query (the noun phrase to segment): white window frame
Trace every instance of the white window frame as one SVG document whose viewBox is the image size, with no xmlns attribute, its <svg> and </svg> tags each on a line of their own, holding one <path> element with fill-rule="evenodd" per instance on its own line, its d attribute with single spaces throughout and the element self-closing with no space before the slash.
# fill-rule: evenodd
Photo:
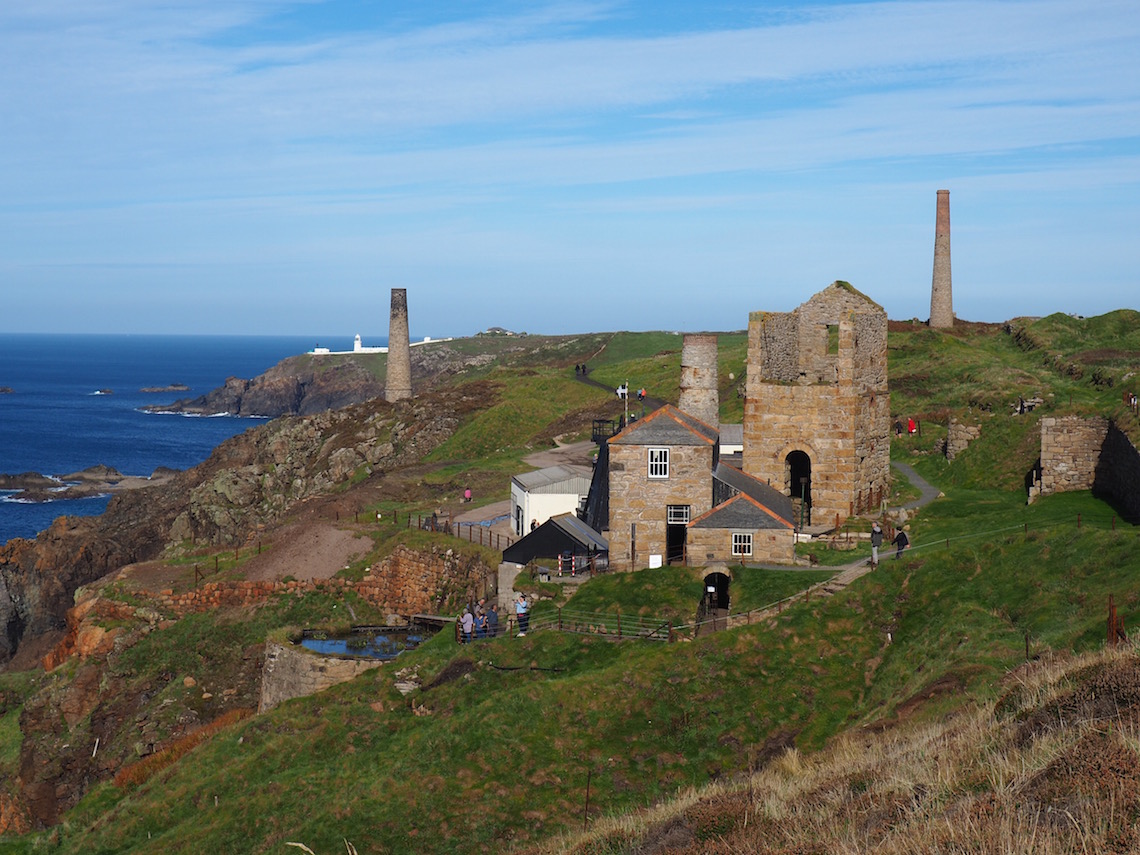
<svg viewBox="0 0 1140 855">
<path fill-rule="evenodd" d="M 731 555 L 739 557 L 750 557 L 753 553 L 753 534 L 750 532 L 731 532 Z M 743 551 L 746 545 L 748 551 Z"/>
<path fill-rule="evenodd" d="M 664 480 L 669 478 L 669 448 L 655 447 L 650 447 L 647 451 L 647 474 L 649 479 L 660 480 Z"/>
<path fill-rule="evenodd" d="M 690 522 L 691 516 L 691 506 L 687 505 L 667 505 L 667 525 L 686 525 Z"/>
</svg>

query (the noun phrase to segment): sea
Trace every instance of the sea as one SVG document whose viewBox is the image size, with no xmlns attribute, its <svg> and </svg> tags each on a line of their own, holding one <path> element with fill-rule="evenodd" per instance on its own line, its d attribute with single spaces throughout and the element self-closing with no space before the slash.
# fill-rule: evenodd
<svg viewBox="0 0 1140 855">
<path fill-rule="evenodd" d="M 53 335 L 0 333 L 0 387 L 11 387 L 12 393 L 0 394 L 0 474 L 40 473 L 59 477 L 103 463 L 124 475 L 149 476 L 159 467 L 183 470 L 205 460 L 220 442 L 265 420 L 227 416 L 206 417 L 142 412 L 141 407 L 200 396 L 223 384 L 228 377 L 253 378 L 287 357 L 308 351 L 319 343 L 337 350 L 352 350 L 352 337 L 258 336 Z M 0 492 L 0 544 L 14 537 L 34 537 L 60 515 L 97 515 L 105 510 L 109 496 L 36 503 L 17 501 L 10 492 Z M 189 386 L 187 391 L 143 393 L 143 389 L 177 384 Z M 387 342 L 378 338 L 366 343 L 381 346 Z"/>
</svg>

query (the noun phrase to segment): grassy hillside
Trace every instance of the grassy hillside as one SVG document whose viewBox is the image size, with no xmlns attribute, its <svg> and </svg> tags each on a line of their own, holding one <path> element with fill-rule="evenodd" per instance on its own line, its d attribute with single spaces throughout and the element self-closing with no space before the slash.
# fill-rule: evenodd
<svg viewBox="0 0 1140 855">
<path fill-rule="evenodd" d="M 209 740 L 139 783 L 98 784 L 54 831 L 0 839 L 0 852 L 285 852 L 288 840 L 302 842 L 321 854 L 343 851 L 346 838 L 362 852 L 534 851 L 629 852 L 668 833 L 669 820 L 638 816 L 608 826 L 603 819 L 671 802 L 692 852 L 748 850 L 736 833 L 750 815 L 771 836 L 776 828 L 839 829 L 804 852 L 867 848 L 914 814 L 909 804 L 1007 805 L 1053 757 L 1047 744 L 1028 766 L 997 758 L 998 734 L 961 773 L 929 776 L 895 770 L 902 748 L 871 735 L 916 726 L 914 744 L 929 757 L 961 730 L 1034 715 L 1044 694 L 1014 691 L 1002 678 L 1030 655 L 1094 651 L 1102 644 L 1108 595 L 1114 595 L 1127 622 L 1140 604 L 1137 531 L 1119 524 L 1111 508 L 1083 493 L 1052 497 L 1026 507 L 1021 480 L 1035 458 L 1035 427 L 1041 415 L 1112 408 L 1128 370 L 1110 387 L 1090 375 L 1064 371 L 997 326 L 966 326 L 951 334 L 891 324 L 892 409 L 923 420 L 922 435 L 897 439 L 891 456 L 909 462 L 946 493 L 911 523 L 911 550 L 833 596 L 800 601 L 763 623 L 671 645 L 542 632 L 461 649 L 442 636 L 400 660 L 322 694 L 289 702 L 265 715 L 222 726 Z M 613 404 L 612 395 L 574 381 L 572 365 L 586 358 L 569 352 L 569 371 L 558 359 L 473 368 L 499 390 L 436 455 L 428 481 L 480 477 L 491 491 L 531 447 L 583 426 Z M 314 596 L 280 598 L 263 607 L 183 620 L 150 634 L 116 660 L 122 675 L 143 681 L 168 671 L 177 692 L 182 673 L 209 671 L 281 626 L 332 619 L 346 604 Z M 690 621 L 700 595 L 700 571 L 670 568 L 591 580 L 568 603 L 575 609 Z M 596 379 L 664 388 L 679 369 L 680 337 L 662 333 L 583 337 Z M 829 571 L 737 569 L 733 573 L 734 610 L 762 606 L 810 584 Z M 0 674 L 0 773 L 15 774 L 19 762 L 17 719 L 23 699 L 59 675 Z M 933 452 L 950 415 L 982 425 L 982 437 L 952 464 Z M 721 337 L 722 414 L 733 411 L 745 343 L 740 334 Z M 1095 352 L 1120 331 L 1093 318 L 1080 352 Z M 739 789 L 700 789 L 766 766 L 746 801 Z M 1121 840 L 1131 834 L 1137 813 L 1130 808 L 1102 821 Z M 1009 414 L 1018 396 L 1046 401 L 1028 417 Z M 405 698 L 395 689 L 396 676 L 418 675 L 422 688 Z M 588 789 L 593 837 L 560 837 L 583 827 Z M 929 828 L 946 820 L 932 810 Z"/>
</svg>

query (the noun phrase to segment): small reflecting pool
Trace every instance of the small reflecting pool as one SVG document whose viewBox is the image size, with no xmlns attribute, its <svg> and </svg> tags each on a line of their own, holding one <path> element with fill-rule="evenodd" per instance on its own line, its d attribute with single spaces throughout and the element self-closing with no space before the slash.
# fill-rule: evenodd
<svg viewBox="0 0 1140 855">
<path fill-rule="evenodd" d="M 334 635 L 315 630 L 304 630 L 300 644 L 304 647 L 322 655 L 343 657 L 377 659 L 385 660 L 394 658 L 404 651 L 413 649 L 433 636 L 435 631 L 415 625 L 406 627 L 356 627 L 346 635 Z"/>
</svg>

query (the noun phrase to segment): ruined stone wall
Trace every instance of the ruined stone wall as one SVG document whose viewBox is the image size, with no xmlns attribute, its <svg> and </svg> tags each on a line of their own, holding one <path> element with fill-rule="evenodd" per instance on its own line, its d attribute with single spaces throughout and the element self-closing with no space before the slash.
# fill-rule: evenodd
<svg viewBox="0 0 1140 855">
<path fill-rule="evenodd" d="M 981 434 L 981 426 L 963 424 L 954 419 L 949 422 L 945 451 L 946 460 L 954 460 L 956 456 L 966 450 L 971 442 L 979 438 Z"/>
<path fill-rule="evenodd" d="M 354 659 L 341 659 L 318 655 L 295 645 L 267 644 L 258 712 L 263 713 L 290 699 L 310 695 L 355 678 L 360 674 L 380 667 L 384 663 L 376 660 Z"/>
<path fill-rule="evenodd" d="M 1116 425 L 1109 425 L 1096 473 L 1094 493 L 1108 495 L 1124 519 L 1133 524 L 1140 524 L 1140 454 L 1129 438 Z"/>
<path fill-rule="evenodd" d="M 889 484 L 889 448 L 890 406 L 887 388 L 887 315 L 873 302 L 838 282 L 796 310 L 800 366 L 797 382 L 787 382 L 786 355 L 781 363 L 761 351 L 777 338 L 761 329 L 772 317 L 755 312 L 750 323 L 749 377 L 745 404 L 743 470 L 791 496 L 798 496 L 798 485 L 789 484 L 788 454 L 802 451 L 811 459 L 811 524 L 834 524 L 852 514 L 872 509 Z M 764 365 L 778 365 L 781 374 L 769 383 L 762 371 Z M 829 326 L 834 341 L 829 345 Z"/>
<path fill-rule="evenodd" d="M 748 349 L 749 355 L 746 391 L 751 399 L 752 383 L 775 382 L 796 382 L 799 378 L 799 369 L 797 331 L 797 320 L 794 313 L 752 312 L 750 316 L 748 332 L 749 340 Z"/>
<path fill-rule="evenodd" d="M 647 455 L 648 446 L 611 444 L 609 448 L 610 460 L 610 517 L 609 540 L 611 569 L 624 571 L 647 566 L 650 554 L 666 555 L 666 505 L 689 505 L 692 520 L 711 509 L 712 493 L 712 446 L 670 446 L 669 479 L 652 479 L 648 478 Z M 636 555 L 631 556 L 631 530 L 636 524 Z"/>
<path fill-rule="evenodd" d="M 687 413 L 714 427 L 719 426 L 718 359 L 716 335 L 684 335 L 681 362 L 680 391 L 678 408 Z"/>
<path fill-rule="evenodd" d="M 743 470 L 791 496 L 799 496 L 798 485 L 789 484 L 788 454 L 800 450 L 810 457 L 812 525 L 833 524 L 853 514 L 872 509 L 877 498 L 886 492 L 889 481 L 890 404 L 887 383 L 887 314 L 877 305 L 845 283 L 834 283 L 788 315 L 753 313 L 750 317 L 747 395 L 745 400 Z M 796 348 L 781 355 L 769 351 L 773 345 Z M 789 363 L 792 353 L 798 362 L 793 378 Z M 787 332 L 791 325 L 797 330 L 793 343 Z"/>
<path fill-rule="evenodd" d="M 1088 418 L 1070 416 L 1061 418 L 1042 418 L 1041 423 L 1041 454 L 1040 481 L 1030 489 L 1030 502 L 1039 495 L 1079 490 L 1088 490 L 1113 502 L 1125 520 L 1140 525 L 1140 453 L 1126 435 L 1108 419 L 1097 417 Z"/>
<path fill-rule="evenodd" d="M 752 531 L 752 555 L 743 557 L 732 556 L 732 531 L 745 531 L 740 529 L 689 528 L 687 535 L 687 551 L 690 564 L 697 565 L 715 562 L 734 564 L 743 562 L 750 563 L 792 563 L 794 556 L 794 534 L 792 530 L 761 529 Z"/>
<path fill-rule="evenodd" d="M 1097 466 L 1109 427 L 1108 419 L 1071 416 L 1059 418 L 1041 418 L 1041 494 L 1093 489 Z"/>
</svg>

